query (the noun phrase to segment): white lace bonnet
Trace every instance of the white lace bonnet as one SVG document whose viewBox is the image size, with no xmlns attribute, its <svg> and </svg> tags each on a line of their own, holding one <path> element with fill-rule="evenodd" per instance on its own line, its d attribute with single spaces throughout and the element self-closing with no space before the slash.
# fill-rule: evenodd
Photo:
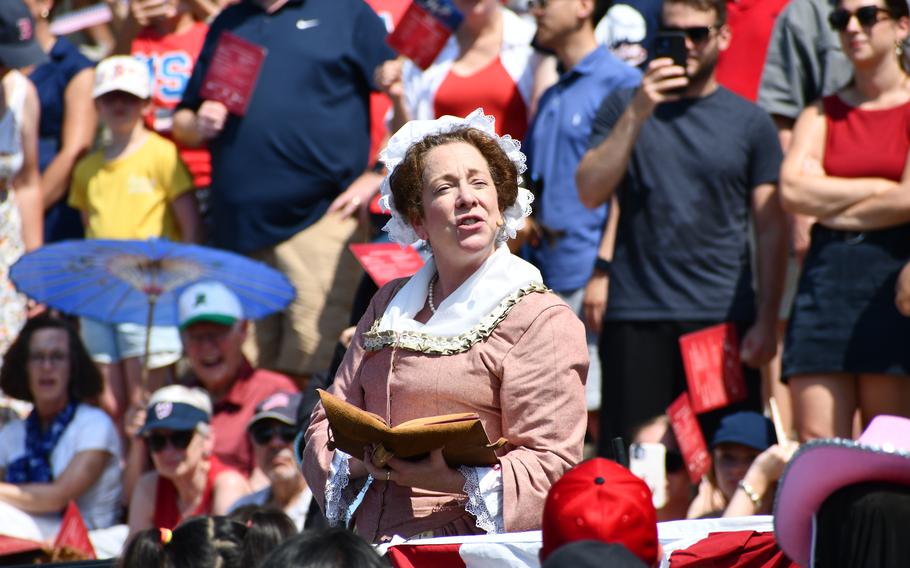
<svg viewBox="0 0 910 568">
<path fill-rule="evenodd" d="M 380 206 L 391 213 L 391 218 L 383 228 L 389 235 L 392 240 L 404 246 L 409 246 L 420 240 L 412 226 L 395 207 L 391 193 L 390 178 L 396 167 L 402 162 L 408 149 L 414 144 L 428 136 L 452 131 L 464 127 L 476 128 L 491 137 L 507 155 L 517 168 L 519 186 L 522 181 L 521 174 L 527 170 L 526 157 L 520 150 L 520 142 L 507 134 L 501 137 L 496 134 L 494 126 L 495 117 L 486 115 L 480 107 L 464 118 L 446 115 L 434 120 L 411 120 L 391 137 L 386 147 L 381 151 L 379 158 L 387 168 L 387 174 L 381 184 Z M 502 242 L 515 237 L 517 233 L 524 225 L 525 218 L 530 215 L 533 193 L 520 186 L 515 202 L 503 211 L 504 224 L 497 236 L 497 242 Z"/>
</svg>

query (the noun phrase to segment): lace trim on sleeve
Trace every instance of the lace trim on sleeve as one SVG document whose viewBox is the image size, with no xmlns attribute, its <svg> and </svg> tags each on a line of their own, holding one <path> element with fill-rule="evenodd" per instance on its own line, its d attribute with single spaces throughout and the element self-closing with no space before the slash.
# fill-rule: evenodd
<svg viewBox="0 0 910 568">
<path fill-rule="evenodd" d="M 330 470 L 325 489 L 325 514 L 330 526 L 343 525 L 348 504 L 344 502 L 344 490 L 348 486 L 350 473 L 349 464 L 350 455 L 336 449 L 330 466 Z"/>
<path fill-rule="evenodd" d="M 340 450 L 336 450 L 331 464 L 325 490 L 325 516 L 330 526 L 348 526 L 354 513 L 359 506 L 372 481 L 372 477 L 368 476 L 365 480 L 356 480 L 351 484 L 349 462 L 352 456 Z"/>
<path fill-rule="evenodd" d="M 497 468 L 476 467 L 460 466 L 459 470 L 465 478 L 464 490 L 467 496 L 468 501 L 465 506 L 466 511 L 475 517 L 477 527 L 483 530 L 488 534 L 496 534 L 505 532 L 502 508 L 503 487 L 501 470 Z"/>
</svg>

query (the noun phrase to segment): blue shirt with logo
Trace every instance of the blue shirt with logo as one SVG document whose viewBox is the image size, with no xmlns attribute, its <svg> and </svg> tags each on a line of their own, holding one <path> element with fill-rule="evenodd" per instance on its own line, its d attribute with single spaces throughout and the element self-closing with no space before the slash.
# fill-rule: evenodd
<svg viewBox="0 0 910 568">
<path fill-rule="evenodd" d="M 557 291 L 567 293 L 583 287 L 591 276 L 607 214 L 607 204 L 590 210 L 580 203 L 575 182 L 575 173 L 580 159 L 587 150 L 594 117 L 604 98 L 616 89 L 638 86 L 640 73 L 611 54 L 606 47 L 600 46 L 562 75 L 557 83 L 546 91 L 539 102 L 537 113 L 527 135 L 524 148 L 529 158 L 531 179 L 539 194 L 535 203 L 535 217 L 548 235 L 534 253 L 534 260 L 541 271 L 546 285 Z"/>
</svg>

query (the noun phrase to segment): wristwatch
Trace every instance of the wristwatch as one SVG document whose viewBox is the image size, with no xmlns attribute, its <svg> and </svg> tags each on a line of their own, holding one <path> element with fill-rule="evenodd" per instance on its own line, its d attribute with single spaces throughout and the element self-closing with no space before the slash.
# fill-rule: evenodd
<svg viewBox="0 0 910 568">
<path fill-rule="evenodd" d="M 608 275 L 610 274 L 611 266 L 611 261 L 602 257 L 597 257 L 594 264 L 594 269 L 595 271 L 604 273 Z"/>
<path fill-rule="evenodd" d="M 744 480 L 740 480 L 738 483 L 738 487 L 743 490 L 743 491 L 753 504 L 753 505 L 756 510 L 760 509 L 762 503 L 762 499 L 748 483 Z"/>
</svg>

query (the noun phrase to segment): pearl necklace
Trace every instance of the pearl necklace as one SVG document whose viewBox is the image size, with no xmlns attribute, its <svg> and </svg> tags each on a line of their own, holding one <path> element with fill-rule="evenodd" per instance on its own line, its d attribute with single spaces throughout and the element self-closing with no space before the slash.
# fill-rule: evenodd
<svg viewBox="0 0 910 568">
<path fill-rule="evenodd" d="M 438 279 L 438 272 L 434 274 L 429 283 L 428 292 L 428 304 L 432 314 L 435 315 L 437 311 L 434 301 L 434 287 Z"/>
</svg>

